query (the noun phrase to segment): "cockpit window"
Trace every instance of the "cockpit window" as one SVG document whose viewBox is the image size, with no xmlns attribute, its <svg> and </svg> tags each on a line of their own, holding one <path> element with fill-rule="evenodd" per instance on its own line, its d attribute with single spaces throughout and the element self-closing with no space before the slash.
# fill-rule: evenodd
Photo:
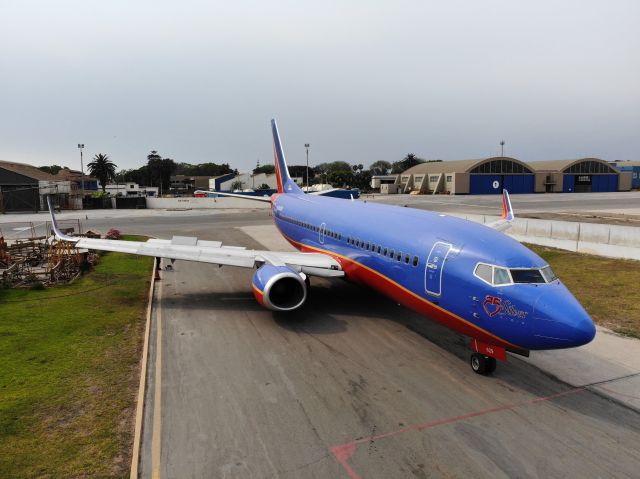
<svg viewBox="0 0 640 479">
<path fill-rule="evenodd" d="M 512 282 L 507 269 L 498 267 L 494 267 L 494 273 L 493 284 L 498 285 L 510 284 Z"/>
<path fill-rule="evenodd" d="M 544 278 L 548 283 L 558 279 L 557 277 L 550 266 L 547 266 L 543 268 L 542 267 L 541 272 Z"/>
<path fill-rule="evenodd" d="M 485 264 L 480 263 L 476 266 L 475 275 L 486 282 L 490 284 L 492 283 L 492 266 Z"/>
<path fill-rule="evenodd" d="M 549 265 L 540 269 L 536 268 L 518 268 L 508 269 L 503 267 L 482 263 L 478 263 L 474 271 L 474 275 L 483 281 L 491 285 L 500 286 L 515 284 L 539 284 L 550 283 L 558 279 Z"/>
<path fill-rule="evenodd" d="M 529 284 L 544 283 L 546 282 L 540 270 L 536 269 L 511 269 L 511 273 L 513 278 L 514 283 L 525 283 Z"/>
</svg>

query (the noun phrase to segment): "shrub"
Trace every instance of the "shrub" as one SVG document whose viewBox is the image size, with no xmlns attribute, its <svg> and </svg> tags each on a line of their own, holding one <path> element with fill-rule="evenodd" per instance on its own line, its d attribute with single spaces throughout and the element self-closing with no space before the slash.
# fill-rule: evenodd
<svg viewBox="0 0 640 479">
<path fill-rule="evenodd" d="M 118 229 L 112 228 L 106 233 L 105 238 L 107 239 L 116 240 L 120 239 L 121 235 L 121 233 Z"/>
</svg>

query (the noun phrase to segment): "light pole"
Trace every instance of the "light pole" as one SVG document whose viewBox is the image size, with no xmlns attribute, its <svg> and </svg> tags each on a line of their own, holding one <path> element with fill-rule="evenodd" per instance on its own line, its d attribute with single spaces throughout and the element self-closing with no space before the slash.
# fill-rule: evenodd
<svg viewBox="0 0 640 479">
<path fill-rule="evenodd" d="M 500 143 L 501 149 L 501 157 L 504 157 L 504 146 L 505 142 L 503 139 Z"/>
<path fill-rule="evenodd" d="M 308 194 L 309 190 L 309 149 L 310 145 L 309 143 L 305 143 L 306 155 L 306 191 Z"/>
<path fill-rule="evenodd" d="M 81 195 L 83 198 L 84 194 L 84 182 L 83 161 L 83 152 L 84 144 L 78 144 L 78 149 L 80 149 L 81 169 Z"/>
</svg>

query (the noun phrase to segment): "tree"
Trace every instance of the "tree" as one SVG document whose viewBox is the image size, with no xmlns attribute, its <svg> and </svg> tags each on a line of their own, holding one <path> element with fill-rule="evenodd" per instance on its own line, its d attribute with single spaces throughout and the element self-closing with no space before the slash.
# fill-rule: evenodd
<svg viewBox="0 0 640 479">
<path fill-rule="evenodd" d="M 163 158 L 153 149 L 147 157 L 147 166 L 151 180 L 160 186 L 160 191 L 168 189 L 170 185 L 170 180 L 171 176 L 175 171 L 177 167 L 176 163 L 171 158 Z"/>
<path fill-rule="evenodd" d="M 380 160 L 375 162 L 371 165 L 369 170 L 372 175 L 388 175 L 392 167 L 391 163 L 383 160 Z"/>
<path fill-rule="evenodd" d="M 303 178 L 305 185 L 307 182 L 306 178 L 307 174 L 307 169 L 306 165 L 292 165 L 287 167 L 291 177 L 298 177 Z M 313 179 L 315 177 L 316 173 L 313 167 L 309 167 L 309 179 Z"/>
<path fill-rule="evenodd" d="M 418 158 L 414 153 L 408 153 L 403 160 L 396 162 L 392 163 L 392 169 L 391 174 L 397 174 L 401 173 L 414 166 L 418 164 L 425 163 L 425 160 Z"/>
<path fill-rule="evenodd" d="M 258 166 L 253 170 L 253 174 L 265 173 L 266 174 L 271 174 L 275 173 L 275 165 L 268 164 L 266 165 Z"/>
<path fill-rule="evenodd" d="M 175 172 L 176 175 L 196 176 L 221 176 L 233 172 L 228 163 L 219 164 L 210 162 L 195 165 L 187 163 L 178 163 Z"/>
<path fill-rule="evenodd" d="M 87 165 L 90 175 L 98 178 L 102 186 L 103 193 L 106 192 L 106 187 L 107 183 L 115 178 L 117 165 L 110 161 L 108 155 L 100 153 L 95 155 L 92 162 Z"/>
<path fill-rule="evenodd" d="M 256 189 L 257 191 L 264 190 L 268 190 L 272 188 L 268 185 L 263 183 L 258 187 Z"/>
<path fill-rule="evenodd" d="M 54 164 L 55 165 L 46 166 L 42 166 L 38 168 L 42 171 L 43 171 L 52 175 L 56 175 L 62 168 L 61 166 Z"/>
<path fill-rule="evenodd" d="M 231 190 L 234 191 L 238 190 L 242 190 L 243 186 L 243 182 L 239 180 L 235 180 L 231 185 Z"/>
</svg>

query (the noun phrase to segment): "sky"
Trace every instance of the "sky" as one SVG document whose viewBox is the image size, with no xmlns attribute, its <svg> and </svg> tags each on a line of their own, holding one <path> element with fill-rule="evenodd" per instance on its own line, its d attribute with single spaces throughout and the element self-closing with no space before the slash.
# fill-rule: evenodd
<svg viewBox="0 0 640 479">
<path fill-rule="evenodd" d="M 310 165 L 338 160 L 368 165 L 377 160 L 398 161 L 410 152 L 427 159 L 477 159 L 499 154 L 499 141 L 505 140 L 505 154 L 526 161 L 595 157 L 611 160 L 640 160 L 640 1 L 563 0 L 337 1 L 235 1 L 0 0 L 0 160 L 79 168 L 78 143 L 85 143 L 85 159 L 105 152 L 120 169 L 142 167 L 150 150 L 183 163 L 224 162 L 242 171 L 273 161 L 269 119 L 276 117 L 289 164 L 305 163 L 304 143 L 310 143 Z"/>
</svg>

